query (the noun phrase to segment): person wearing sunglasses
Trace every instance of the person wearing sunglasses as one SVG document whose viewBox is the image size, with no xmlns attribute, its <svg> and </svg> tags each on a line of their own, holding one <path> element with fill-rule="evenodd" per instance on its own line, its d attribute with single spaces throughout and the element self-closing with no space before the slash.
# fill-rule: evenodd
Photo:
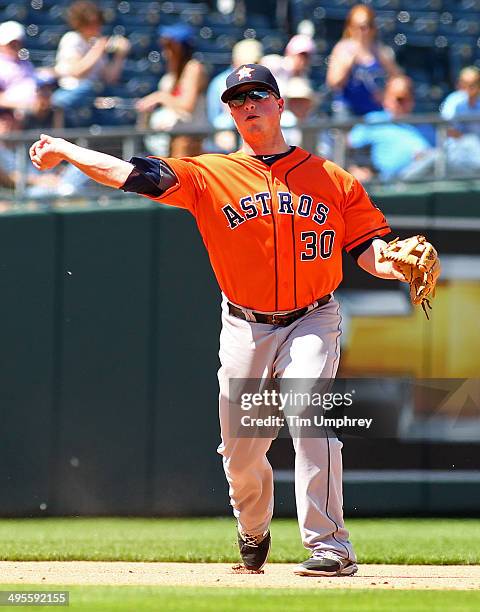
<svg viewBox="0 0 480 612">
<path fill-rule="evenodd" d="M 259 102 L 267 100 L 271 95 L 275 96 L 274 92 L 264 89 L 258 88 L 237 93 L 233 97 L 228 100 L 228 105 L 232 108 L 238 108 L 242 106 L 247 99 L 254 102 Z"/>
<path fill-rule="evenodd" d="M 44 135 L 29 150 L 34 167 L 44 171 L 67 160 L 99 183 L 145 196 L 160 203 L 188 209 L 195 218 L 222 293 L 222 331 L 220 336 L 219 407 L 221 442 L 218 449 L 229 486 L 230 501 L 238 524 L 238 545 L 243 564 L 238 570 L 261 572 L 271 547 L 270 527 L 273 511 L 273 471 L 266 455 L 280 425 L 248 421 L 242 380 L 262 387 L 276 381 L 284 388 L 298 384 L 307 392 L 326 379 L 331 381 L 338 372 L 340 325 L 339 305 L 333 294 L 342 279 L 342 250 L 349 251 L 363 269 L 380 278 L 405 280 L 394 264 L 383 261 L 381 253 L 386 244 L 381 238 L 391 231 L 381 211 L 373 205 L 361 184 L 334 163 L 286 143 L 279 124 L 285 104 L 274 76 L 264 65 L 245 64 L 230 73 L 220 99 L 227 104 L 242 141 L 241 149 L 231 154 L 207 154 L 179 159 L 133 157 L 129 162 L 77 146 L 62 139 Z M 288 422 L 296 454 L 295 488 L 300 532 L 310 557 L 293 570 L 300 576 L 347 576 L 357 572 L 356 558 L 342 514 L 342 445 L 332 430 L 322 427 L 307 435 Z M 195 322 L 184 322 L 194 330 Z"/>
<path fill-rule="evenodd" d="M 412 114 L 415 104 L 413 80 L 403 74 L 387 80 L 383 102 L 383 110 L 365 114 L 364 122 L 356 124 L 348 134 L 348 144 L 353 149 L 370 148 L 371 167 L 350 168 L 351 172 L 361 180 L 376 178 L 383 182 L 389 182 L 393 180 L 413 180 L 433 176 L 434 167 L 440 151 L 435 147 L 435 128 L 429 124 L 408 124 L 408 117 Z"/>
</svg>

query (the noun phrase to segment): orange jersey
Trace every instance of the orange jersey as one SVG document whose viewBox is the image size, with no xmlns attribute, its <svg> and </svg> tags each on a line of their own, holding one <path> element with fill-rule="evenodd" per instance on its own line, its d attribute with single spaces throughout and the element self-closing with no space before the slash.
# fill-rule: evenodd
<svg viewBox="0 0 480 612">
<path fill-rule="evenodd" d="M 292 310 L 306 306 L 337 288 L 342 279 L 342 248 L 348 251 L 370 238 L 387 234 L 390 229 L 381 211 L 373 205 L 364 189 L 355 178 L 332 162 L 313 155 L 298 147 L 288 155 L 279 159 L 269 166 L 259 159 L 240 152 L 227 155 L 209 154 L 184 159 L 163 158 L 177 176 L 178 182 L 155 200 L 165 204 L 186 208 L 194 215 L 208 252 L 219 286 L 232 303 L 258 311 L 271 312 Z"/>
</svg>

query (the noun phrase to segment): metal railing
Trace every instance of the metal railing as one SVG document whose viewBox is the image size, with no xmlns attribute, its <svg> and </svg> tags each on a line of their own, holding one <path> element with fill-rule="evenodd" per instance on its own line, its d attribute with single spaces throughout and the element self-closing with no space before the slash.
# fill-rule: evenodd
<svg viewBox="0 0 480 612">
<path fill-rule="evenodd" d="M 111 127 L 93 125 L 88 128 L 76 129 L 54 129 L 47 131 L 50 135 L 74 141 L 81 146 L 90 147 L 128 159 L 136 155 L 147 155 L 148 152 L 143 142 L 143 137 L 158 134 L 155 130 L 135 126 Z M 326 118 L 295 127 L 302 135 L 302 146 L 307 150 L 316 152 L 319 134 L 328 133 L 332 143 L 332 152 L 331 159 L 340 166 L 345 167 L 350 149 L 347 143 L 347 136 L 350 128 L 364 121 L 357 119 L 339 121 Z M 437 113 L 409 115 L 398 121 L 379 122 L 374 125 L 397 123 L 413 125 L 427 124 L 435 127 L 436 137 L 436 147 L 439 153 L 431 176 L 410 182 L 438 181 L 453 178 L 461 180 L 479 179 L 480 176 L 454 176 L 448 173 L 445 143 L 448 137 L 448 130 L 452 123 L 444 120 Z M 14 190 L 2 190 L 3 199 L 21 200 L 27 192 L 27 181 L 29 160 L 28 151 L 31 145 L 39 136 L 38 130 L 25 130 L 2 136 L 0 144 L 15 150 L 17 178 Z M 196 128 L 187 126 L 180 128 L 172 129 L 169 136 L 190 135 L 212 140 L 215 134 L 226 130 L 215 130 L 210 127 Z M 480 117 L 474 115 L 461 117 L 461 123 L 480 123 Z M 237 133 L 237 145 L 240 146 L 240 138 Z M 379 182 L 373 179 L 374 184 Z"/>
</svg>

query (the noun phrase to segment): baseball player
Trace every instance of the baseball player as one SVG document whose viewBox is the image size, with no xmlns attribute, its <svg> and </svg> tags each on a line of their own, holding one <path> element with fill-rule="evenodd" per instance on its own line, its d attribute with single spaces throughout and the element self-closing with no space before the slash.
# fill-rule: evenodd
<svg viewBox="0 0 480 612">
<path fill-rule="evenodd" d="M 273 509 L 273 471 L 265 455 L 273 439 L 264 437 L 234 437 L 229 428 L 229 380 L 234 379 L 334 379 L 338 367 L 340 327 L 339 306 L 333 295 L 342 278 L 342 249 L 348 251 L 365 271 L 380 278 L 406 280 L 396 265 L 382 255 L 387 244 L 380 238 L 391 231 L 381 211 L 373 205 L 359 181 L 335 164 L 285 142 L 279 125 L 284 103 L 274 76 L 263 65 L 243 65 L 229 75 L 221 99 L 227 104 L 243 142 L 241 150 L 231 154 L 207 154 L 192 158 L 133 158 L 128 162 L 77 146 L 64 140 L 44 135 L 31 146 L 30 155 L 35 168 L 49 170 L 65 159 L 99 183 L 145 196 L 159 202 L 188 209 L 195 218 L 222 293 L 222 328 L 220 340 L 219 403 L 221 442 L 218 451 L 222 456 L 233 511 L 238 523 L 238 544 L 245 568 L 259 572 L 265 564 L 270 547 L 270 525 Z M 352 575 L 357 571 L 356 558 L 343 520 L 341 442 L 333 436 L 295 438 L 295 489 L 301 537 L 311 557 L 295 569 L 296 574 L 321 576 Z"/>
</svg>

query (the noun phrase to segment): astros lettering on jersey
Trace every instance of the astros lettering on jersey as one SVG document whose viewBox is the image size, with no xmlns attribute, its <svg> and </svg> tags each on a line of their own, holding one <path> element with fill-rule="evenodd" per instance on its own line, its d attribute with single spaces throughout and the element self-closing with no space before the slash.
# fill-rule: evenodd
<svg viewBox="0 0 480 612">
<path fill-rule="evenodd" d="M 266 312 L 286 311 L 304 307 L 337 288 L 342 279 L 341 249 L 348 251 L 370 238 L 387 234 L 390 229 L 381 211 L 376 208 L 359 182 L 333 162 L 317 157 L 297 147 L 293 152 L 268 166 L 259 159 L 240 152 L 228 155 L 214 154 L 182 159 L 163 158 L 177 176 L 178 182 L 158 198 L 160 202 L 188 209 L 195 217 L 220 287 L 230 301 L 244 307 Z"/>
</svg>

